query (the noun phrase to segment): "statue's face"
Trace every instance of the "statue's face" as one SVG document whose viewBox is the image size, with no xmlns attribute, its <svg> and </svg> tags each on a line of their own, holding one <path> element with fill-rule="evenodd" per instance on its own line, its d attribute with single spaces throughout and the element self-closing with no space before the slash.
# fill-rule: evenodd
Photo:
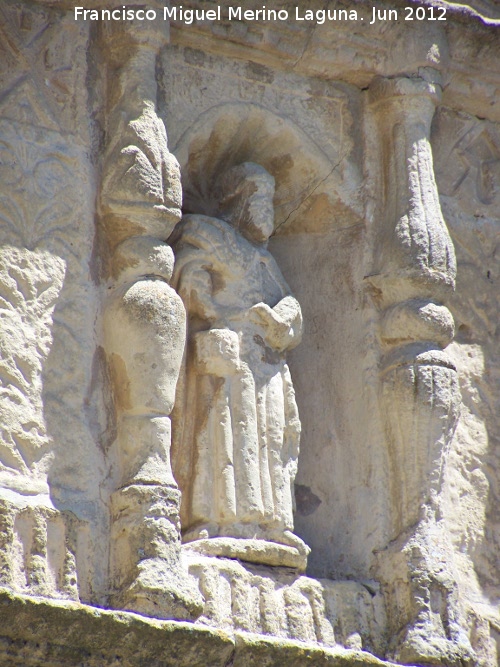
<svg viewBox="0 0 500 667">
<path fill-rule="evenodd" d="M 254 187 L 254 191 L 249 195 L 246 204 L 245 221 L 241 229 L 242 233 L 248 238 L 253 241 L 261 243 L 266 242 L 274 231 L 274 209 L 273 205 L 274 189 L 274 179 L 258 177 L 251 179 L 251 183 Z"/>
</svg>

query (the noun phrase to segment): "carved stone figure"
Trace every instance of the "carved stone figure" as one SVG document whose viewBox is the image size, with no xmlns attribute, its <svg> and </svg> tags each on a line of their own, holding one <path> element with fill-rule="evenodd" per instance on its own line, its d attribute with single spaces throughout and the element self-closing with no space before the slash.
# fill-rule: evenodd
<svg viewBox="0 0 500 667">
<path fill-rule="evenodd" d="M 275 261 L 266 248 L 267 241 L 273 230 L 273 209 L 274 179 L 263 167 L 252 163 L 244 163 L 227 171 L 218 182 L 219 218 L 188 214 L 183 220 L 176 248 L 175 284 L 188 312 L 189 343 L 186 381 L 179 409 L 183 414 L 177 421 L 177 473 L 183 495 L 184 542 L 203 539 L 203 545 L 195 545 L 205 551 L 273 564 L 305 565 L 307 546 L 293 534 L 293 484 L 296 473 L 300 434 L 300 424 L 291 377 L 285 357 L 301 340 L 302 320 L 300 305 L 292 295 Z M 265 548 L 261 540 L 287 546 Z M 254 541 L 214 540 L 206 538 L 236 538 Z"/>
</svg>

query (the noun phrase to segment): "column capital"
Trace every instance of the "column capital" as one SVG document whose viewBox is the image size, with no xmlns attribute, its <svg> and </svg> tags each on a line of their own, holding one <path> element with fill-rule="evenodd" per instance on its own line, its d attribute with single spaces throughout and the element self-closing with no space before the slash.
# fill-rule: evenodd
<svg viewBox="0 0 500 667">
<path fill-rule="evenodd" d="M 393 78 L 377 77 L 373 80 L 369 88 L 369 100 L 371 105 L 376 105 L 394 99 L 428 98 L 436 105 L 440 101 L 442 92 L 439 72 L 430 68 L 425 68 L 425 70 L 419 71 L 419 76 L 402 76 Z"/>
</svg>

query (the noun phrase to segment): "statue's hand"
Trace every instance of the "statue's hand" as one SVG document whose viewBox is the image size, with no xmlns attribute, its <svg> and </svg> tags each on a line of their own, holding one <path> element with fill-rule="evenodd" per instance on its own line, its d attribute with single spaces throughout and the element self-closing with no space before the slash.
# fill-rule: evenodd
<svg viewBox="0 0 500 667">
<path fill-rule="evenodd" d="M 239 339 L 237 333 L 226 328 L 222 329 L 215 328 L 198 332 L 192 335 L 192 340 L 194 344 L 194 357 L 195 369 L 200 375 L 207 374 L 212 374 L 220 377 L 224 377 L 235 374 L 238 370 L 240 365 Z"/>
<path fill-rule="evenodd" d="M 251 321 L 265 328 L 274 327 L 281 324 L 285 325 L 286 324 L 269 305 L 261 302 L 256 304 L 249 309 L 248 314 Z"/>
<path fill-rule="evenodd" d="M 253 322 L 261 324 L 267 324 L 273 321 L 275 315 L 273 309 L 265 303 L 261 302 L 251 307 L 248 312 L 249 317 Z"/>
<path fill-rule="evenodd" d="M 293 332 L 288 321 L 286 321 L 273 309 L 265 303 L 258 303 L 251 307 L 248 312 L 249 319 L 264 330 L 264 339 L 269 346 L 275 350 L 282 351 L 288 347 L 293 337 Z"/>
</svg>

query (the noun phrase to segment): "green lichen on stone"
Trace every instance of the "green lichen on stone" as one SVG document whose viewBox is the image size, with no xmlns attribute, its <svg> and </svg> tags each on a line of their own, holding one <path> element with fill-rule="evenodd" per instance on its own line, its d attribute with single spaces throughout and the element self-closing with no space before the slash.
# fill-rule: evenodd
<svg viewBox="0 0 500 667">
<path fill-rule="evenodd" d="M 188 667 L 196 665 L 207 667 L 222 667 L 227 664 L 234 650 L 234 642 L 227 634 L 184 622 L 160 621 L 125 612 L 108 611 L 74 603 L 63 603 L 18 596 L 6 591 L 0 591 L 0 664 L 4 667 L 16 666 L 29 667 L 95 667 Z"/>
<path fill-rule="evenodd" d="M 188 622 L 162 621 L 132 613 L 106 610 L 72 602 L 64 602 L 17 595 L 9 591 L 0 589 L 0 666 L 5 667 L 102 667 L 229 667 L 346 667 L 391 667 L 389 663 L 380 660 L 367 652 L 327 649 L 294 641 L 241 632 L 232 636 L 220 630 L 208 628 Z"/>
<path fill-rule="evenodd" d="M 245 633 L 235 633 L 235 654 L 233 667 L 295 667 L 391 667 L 390 663 L 384 662 L 369 653 L 342 649 L 329 649 L 308 645 L 297 641 L 267 637 Z"/>
</svg>

